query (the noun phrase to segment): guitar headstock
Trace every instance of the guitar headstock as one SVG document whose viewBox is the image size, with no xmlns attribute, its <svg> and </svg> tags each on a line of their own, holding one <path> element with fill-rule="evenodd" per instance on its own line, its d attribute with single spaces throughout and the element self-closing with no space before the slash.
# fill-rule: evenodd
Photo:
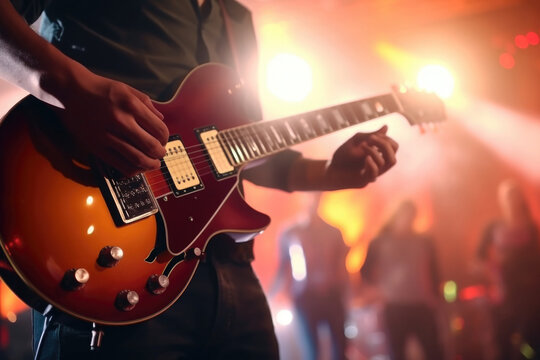
<svg viewBox="0 0 540 360">
<path fill-rule="evenodd" d="M 415 89 L 393 86 L 392 91 L 399 108 L 399 112 L 404 115 L 411 125 L 420 125 L 428 123 L 437 123 L 446 120 L 446 115 L 443 101 L 434 93 L 421 91 Z"/>
</svg>

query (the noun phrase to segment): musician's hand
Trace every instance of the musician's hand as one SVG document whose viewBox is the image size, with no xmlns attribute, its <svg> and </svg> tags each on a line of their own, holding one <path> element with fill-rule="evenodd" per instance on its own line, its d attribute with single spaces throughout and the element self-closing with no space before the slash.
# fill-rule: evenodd
<svg viewBox="0 0 540 360">
<path fill-rule="evenodd" d="M 358 133 L 343 144 L 336 150 L 326 170 L 324 183 L 328 189 L 360 188 L 365 186 L 390 169 L 396 162 L 396 152 L 398 148 L 398 144 L 392 139 L 386 135 L 387 127 L 385 126 L 380 129 L 372 133 Z"/>
<path fill-rule="evenodd" d="M 149 97 L 137 90 L 125 84 L 96 75 L 81 67 L 75 82 L 66 92 L 62 98 L 62 103 L 64 110 L 59 111 L 63 122 L 78 144 L 107 164 L 117 169 L 125 175 L 132 175 L 146 170 L 158 168 L 160 164 L 160 160 L 165 154 L 165 146 L 169 135 L 168 130 L 163 121 L 163 117 L 153 105 Z"/>
<path fill-rule="evenodd" d="M 350 188 L 362 188 L 390 169 L 396 162 L 395 155 L 399 145 L 386 135 L 387 127 L 385 126 L 372 133 L 358 133 L 339 147 L 335 152 L 330 162 L 310 159 L 299 156 L 289 168 L 287 179 L 288 190 L 319 191 L 334 190 Z"/>
</svg>

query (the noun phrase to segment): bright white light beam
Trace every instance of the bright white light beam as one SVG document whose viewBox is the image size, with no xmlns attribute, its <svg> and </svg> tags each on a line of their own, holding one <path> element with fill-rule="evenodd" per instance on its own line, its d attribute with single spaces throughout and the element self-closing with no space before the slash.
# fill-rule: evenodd
<svg viewBox="0 0 540 360">
<path fill-rule="evenodd" d="M 427 65 L 420 69 L 417 76 L 417 84 L 419 89 L 437 94 L 440 98 L 445 99 L 450 98 L 454 90 L 455 84 L 454 78 L 448 69 L 439 65 Z"/>
<path fill-rule="evenodd" d="M 313 86 L 313 78 L 311 66 L 303 59 L 295 55 L 287 53 L 280 53 L 268 61 L 266 68 L 266 81 L 269 91 L 275 96 L 282 100 L 289 102 L 299 102 L 305 99 L 311 93 Z"/>
</svg>

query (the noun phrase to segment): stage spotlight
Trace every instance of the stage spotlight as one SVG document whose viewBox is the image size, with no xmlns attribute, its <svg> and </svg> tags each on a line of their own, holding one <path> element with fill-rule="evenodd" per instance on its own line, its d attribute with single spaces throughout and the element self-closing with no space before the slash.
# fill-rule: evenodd
<svg viewBox="0 0 540 360">
<path fill-rule="evenodd" d="M 427 65 L 420 69 L 417 76 L 417 84 L 420 89 L 425 91 L 432 92 L 444 99 L 448 99 L 452 95 L 454 88 L 454 79 L 449 70 L 442 66 L 438 65 Z"/>
<path fill-rule="evenodd" d="M 295 55 L 287 53 L 281 53 L 272 58 L 268 63 L 266 69 L 266 80 L 269 91 L 275 96 L 282 100 L 290 102 L 299 102 L 305 99 L 309 94 L 313 87 L 313 79 L 311 66 L 303 59 Z"/>
<path fill-rule="evenodd" d="M 293 314 L 290 310 L 286 309 L 281 309 L 276 315 L 276 319 L 277 323 L 283 326 L 287 326 L 291 324 L 293 320 Z"/>
</svg>

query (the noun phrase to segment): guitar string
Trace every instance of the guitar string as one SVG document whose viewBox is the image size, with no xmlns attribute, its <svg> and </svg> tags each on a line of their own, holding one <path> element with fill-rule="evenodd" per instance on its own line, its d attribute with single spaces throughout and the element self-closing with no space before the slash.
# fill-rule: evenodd
<svg viewBox="0 0 540 360">
<path fill-rule="evenodd" d="M 318 136 L 312 137 L 306 132 L 306 126 L 298 126 L 294 123 L 313 115 L 314 114 L 305 114 L 294 117 L 278 120 L 273 129 L 271 129 L 274 124 L 269 122 L 242 126 L 221 131 L 220 134 L 228 134 L 227 138 L 223 138 L 224 142 L 237 141 L 241 142 L 239 146 L 234 145 L 231 147 L 242 147 L 242 144 L 247 149 L 252 149 L 245 141 L 248 137 L 252 137 L 253 143 L 258 143 L 264 147 L 272 147 L 272 145 L 265 144 L 268 140 L 271 142 L 275 141 L 288 143 L 279 127 L 290 125 L 290 129 L 294 131 L 294 137 L 299 138 L 303 141 L 327 134 L 328 132 L 322 130 L 320 126 L 315 126 L 307 122 L 313 122 L 313 120 L 309 120 L 305 123 L 309 128 L 309 132 Z M 335 118 L 327 119 L 325 123 L 331 132 L 359 124 L 363 121 L 358 120 L 361 114 L 349 108 L 349 114 L 341 114 L 345 122 L 343 127 L 338 125 L 336 130 L 330 123 L 329 120 L 335 120 Z M 215 145 L 221 145 L 219 140 L 211 140 L 206 144 Z M 186 150 L 204 145 L 205 144 L 197 144 L 191 146 L 185 147 Z M 281 134 L 282 140 L 275 137 L 276 132 Z M 242 133 L 243 129 L 247 131 L 247 135 Z M 351 104 L 345 104 L 340 107 L 345 107 Z M 290 146 L 298 143 L 291 142 Z M 321 115 L 324 111 L 317 112 Z M 284 132 L 291 135 L 289 131 Z M 261 138 L 267 140 L 262 142 Z M 206 150 L 202 148 L 201 152 Z M 346 118 L 350 118 L 351 122 Z M 315 130 L 319 127 L 319 131 Z M 303 136 L 307 139 L 302 139 Z M 249 132 L 251 129 L 251 135 Z"/>
<path fill-rule="evenodd" d="M 297 131 L 295 138 L 301 141 L 295 141 L 291 140 L 287 141 L 285 137 L 272 139 L 267 136 L 267 141 L 262 141 L 260 135 L 257 140 L 251 135 L 252 140 L 247 140 L 248 136 L 240 134 L 229 136 L 224 141 L 231 143 L 226 140 L 237 140 L 240 144 L 233 144 L 226 146 L 230 149 L 232 149 L 231 153 L 240 153 L 245 160 L 240 162 L 242 163 L 260 158 L 272 153 L 314 138 L 306 133 L 302 136 Z M 197 144 L 183 148 L 185 154 L 172 155 L 168 156 L 166 160 L 172 161 L 176 161 L 180 159 L 190 160 L 195 166 L 207 161 L 211 151 L 210 147 L 216 147 L 222 150 L 222 146 L 219 140 L 212 140 L 204 144 Z M 319 135 L 314 129 L 313 134 Z M 188 151 L 195 148 L 199 148 L 198 150 Z M 160 167 L 160 169 L 166 168 L 167 165 Z"/>
<path fill-rule="evenodd" d="M 291 129 L 295 132 L 284 137 L 282 130 L 278 129 L 275 131 L 281 135 L 281 138 L 277 138 L 273 131 L 265 132 L 256 132 L 257 128 L 250 134 L 235 134 L 231 129 L 223 131 L 219 134 L 227 133 L 227 137 L 223 136 L 223 142 L 230 143 L 235 140 L 239 143 L 228 144 L 225 146 L 232 150 L 231 153 L 239 153 L 248 161 L 259 158 L 258 153 L 265 155 L 287 147 L 295 145 L 301 142 L 310 140 L 337 130 L 327 123 L 329 131 L 320 130 L 318 132 L 313 126 L 307 132 L 305 127 L 300 127 L 301 131 L 292 126 Z M 201 153 L 206 157 L 208 154 L 208 147 L 213 146 L 222 147 L 219 140 L 212 140 L 204 144 L 197 144 L 183 148 L 189 156 L 197 153 Z M 171 155 L 167 159 L 173 161 L 186 156 L 186 155 Z M 358 124 L 358 122 L 352 123 L 348 121 L 343 127 L 339 126 L 338 130 Z M 188 150 L 198 147 L 202 149 L 189 152 Z M 191 160 L 197 157 L 190 156 Z M 292 139 L 300 139 L 296 142 Z M 258 149 L 254 150 L 253 145 Z M 203 145 L 207 145 L 206 149 Z M 256 155 L 253 158 L 252 154 Z"/>
<path fill-rule="evenodd" d="M 277 144 L 270 138 L 270 145 L 266 141 L 266 146 L 270 151 L 264 149 L 265 142 L 261 141 L 259 136 L 258 141 L 250 135 L 257 150 L 244 141 L 248 137 L 241 133 L 235 135 L 229 129 L 229 139 L 235 139 L 241 141 L 240 145 L 228 146 L 232 150 L 231 153 L 238 153 L 245 159 L 240 161 L 237 165 L 261 158 L 302 142 L 328 133 L 324 131 L 317 132 L 314 128 L 310 128 L 311 135 L 302 130 L 302 136 L 297 130 L 294 137 L 289 137 L 288 143 L 285 136 L 280 139 L 275 138 L 279 144 Z M 186 153 L 185 155 L 171 156 L 166 159 L 174 161 L 180 158 L 186 163 L 190 162 L 198 176 L 204 176 L 216 171 L 209 162 L 209 147 L 213 145 L 221 148 L 221 143 L 217 140 L 212 140 L 204 144 L 198 144 L 186 147 Z M 161 170 L 169 167 L 166 164 L 158 169 L 152 170 L 145 173 L 153 173 L 160 171 L 154 175 L 146 175 L 148 180 L 156 187 L 161 186 L 160 190 L 171 186 L 169 183 L 174 181 L 170 172 L 163 174 Z M 348 121 L 343 128 L 355 125 Z M 199 147 L 201 150 L 187 151 L 187 150 Z M 336 131 L 328 123 L 331 132 Z M 156 178 L 161 178 L 159 181 L 151 182 Z M 192 155 L 199 153 L 201 155 L 194 156 Z M 297 139 L 300 141 L 294 141 L 291 139 Z M 253 134 L 258 134 L 254 130 Z"/>
<path fill-rule="evenodd" d="M 237 165 L 261 158 L 286 148 L 328 133 L 318 126 L 319 131 L 316 130 L 311 119 L 299 126 L 297 122 L 308 117 L 305 115 L 286 119 L 277 124 L 254 124 L 222 131 L 223 140 L 231 155 L 241 160 Z M 168 156 L 167 160 L 173 162 L 181 158 L 183 163 L 189 163 L 199 177 L 213 173 L 215 170 L 209 161 L 211 146 L 216 146 L 223 151 L 221 142 L 216 134 L 216 140 L 211 140 L 206 143 L 192 145 L 184 148 L 185 154 Z M 158 190 L 170 188 L 170 182 L 174 182 L 170 170 L 165 174 L 161 173 L 163 169 L 169 169 L 167 163 L 159 168 L 145 172 L 146 179 Z M 340 111 L 345 124 L 339 124 L 338 129 L 349 127 L 360 123 L 359 114 L 348 106 L 349 114 L 344 114 Z M 328 120 L 335 120 L 335 118 L 327 119 L 323 117 L 327 129 L 331 132 L 336 131 Z M 283 135 L 283 126 L 288 127 L 286 132 L 287 136 Z M 353 122 L 349 121 L 351 113 Z M 281 136 L 281 140 L 277 137 L 276 133 Z M 296 138 L 300 141 L 292 141 Z M 159 181 L 153 181 L 156 177 Z M 321 111 L 319 115 L 325 113 Z"/>
</svg>

